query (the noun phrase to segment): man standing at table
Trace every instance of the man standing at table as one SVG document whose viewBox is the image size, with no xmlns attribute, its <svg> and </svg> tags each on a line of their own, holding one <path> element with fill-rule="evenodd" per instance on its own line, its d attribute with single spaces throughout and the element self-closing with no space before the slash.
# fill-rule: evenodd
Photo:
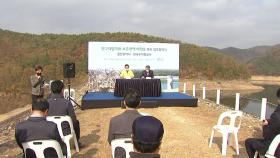
<svg viewBox="0 0 280 158">
<path fill-rule="evenodd" d="M 148 78 L 146 77 L 154 78 L 154 75 L 152 70 L 150 70 L 150 66 L 148 64 L 145 68 L 145 69 L 142 73 L 140 78 Z"/>
<path fill-rule="evenodd" d="M 134 77 L 134 75 L 133 71 L 129 70 L 129 65 L 127 64 L 125 64 L 125 70 L 122 70 L 120 76 L 121 78 L 130 79 Z"/>
</svg>

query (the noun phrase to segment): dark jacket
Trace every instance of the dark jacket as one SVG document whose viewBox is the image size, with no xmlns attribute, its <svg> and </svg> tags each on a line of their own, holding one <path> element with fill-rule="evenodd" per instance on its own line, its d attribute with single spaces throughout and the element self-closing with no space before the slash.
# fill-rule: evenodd
<svg viewBox="0 0 280 158">
<path fill-rule="evenodd" d="M 40 79 L 37 79 L 39 78 L 35 75 L 33 75 L 30 77 L 31 87 L 32 85 L 31 91 L 33 95 L 38 95 L 36 96 L 40 95 L 44 95 L 44 89 L 43 85 L 44 87 L 45 77 L 43 76 L 42 75 Z"/>
<path fill-rule="evenodd" d="M 39 140 L 56 140 L 61 146 L 63 154 L 66 155 L 67 149 L 66 151 L 66 146 L 62 140 L 60 136 L 58 131 L 57 126 L 55 123 L 47 121 L 45 117 L 30 117 L 25 121 L 21 122 L 16 126 L 15 135 L 16 141 L 20 148 L 24 148 L 22 147 L 22 143 L 30 141 Z M 49 153 L 46 155 L 51 155 L 54 153 Z"/>
<path fill-rule="evenodd" d="M 108 143 L 111 144 L 111 142 L 113 139 L 124 138 L 130 138 L 132 133 L 132 125 L 134 120 L 139 117 L 142 116 L 137 110 L 126 110 L 126 111 L 119 115 L 112 118 L 110 121 L 108 136 Z"/>
<path fill-rule="evenodd" d="M 148 73 L 145 69 L 142 73 L 140 78 L 141 78 L 145 77 L 143 78 L 149 77 L 154 78 L 154 75 L 152 70 L 148 70 L 150 71 Z"/>
<path fill-rule="evenodd" d="M 160 158 L 160 155 L 159 154 L 147 153 L 142 153 L 130 152 L 129 155 L 130 153 L 130 158 Z"/>
<path fill-rule="evenodd" d="M 77 120 L 72 103 L 68 100 L 63 97 L 63 95 L 59 94 L 52 94 L 48 100 L 49 104 L 48 116 L 63 116 L 67 115 L 71 117 L 72 121 L 75 122 Z"/>
<path fill-rule="evenodd" d="M 76 116 L 72 103 L 68 100 L 63 97 L 63 95 L 59 94 L 51 94 L 49 100 L 48 98 L 49 106 L 48 116 L 70 116 L 72 121 L 77 138 L 79 141 L 80 135 L 80 130 L 79 123 L 76 117 Z M 62 123 L 63 133 L 65 135 L 67 135 L 71 133 L 70 126 L 68 123 L 64 123 L 64 122 Z"/>
<path fill-rule="evenodd" d="M 268 150 L 269 146 L 274 138 L 275 138 L 276 135 L 280 134 L 280 105 L 278 105 L 274 112 L 271 115 L 269 120 L 268 121 L 268 125 L 264 126 L 263 127 L 263 133 L 264 141 L 266 148 L 264 148 L 264 152 L 263 153 L 264 153 Z M 259 152 L 261 153 L 263 152 Z"/>
</svg>

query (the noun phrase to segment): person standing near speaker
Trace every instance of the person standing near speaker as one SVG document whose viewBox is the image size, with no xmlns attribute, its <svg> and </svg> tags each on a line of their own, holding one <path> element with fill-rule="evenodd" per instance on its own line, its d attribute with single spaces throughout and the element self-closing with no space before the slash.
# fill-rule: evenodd
<svg viewBox="0 0 280 158">
<path fill-rule="evenodd" d="M 35 73 L 33 76 L 32 74 L 30 78 L 32 89 L 31 87 L 32 99 L 32 103 L 35 103 L 36 102 L 38 98 L 43 98 L 44 96 L 44 88 L 45 78 L 42 74 L 43 69 L 40 65 L 36 65 L 38 66 L 35 66 Z"/>
</svg>

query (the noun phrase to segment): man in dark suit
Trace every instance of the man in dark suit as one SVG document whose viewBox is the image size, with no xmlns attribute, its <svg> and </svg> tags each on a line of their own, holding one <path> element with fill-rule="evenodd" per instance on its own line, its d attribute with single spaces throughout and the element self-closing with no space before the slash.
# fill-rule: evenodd
<svg viewBox="0 0 280 158">
<path fill-rule="evenodd" d="M 249 158 L 253 158 L 256 151 L 262 155 L 265 155 L 266 151 L 268 150 L 269 146 L 276 135 L 280 134 L 280 89 L 278 89 L 277 93 L 278 101 L 278 105 L 276 108 L 276 109 L 271 115 L 269 120 L 264 120 L 263 123 L 263 138 L 249 138 L 245 140 L 246 151 L 247 151 Z M 276 153 L 276 157 L 280 157 L 280 153 Z"/>
<path fill-rule="evenodd" d="M 51 83 L 51 87 L 52 95 L 51 93 L 49 100 L 48 98 L 49 105 L 49 109 L 48 116 L 63 116 L 67 115 L 71 117 L 73 124 L 74 129 L 76 134 L 79 145 L 80 147 L 81 145 L 80 141 L 79 143 L 80 135 L 80 127 L 79 122 L 76 117 L 72 103 L 68 100 L 63 97 L 63 90 L 64 86 L 63 82 L 59 80 L 56 80 Z M 70 126 L 67 124 L 62 124 L 64 130 L 63 131 L 64 134 L 66 135 L 71 133 L 70 130 Z"/>
<path fill-rule="evenodd" d="M 136 152 L 130 152 L 130 158 L 160 158 L 160 156 L 159 151 L 164 132 L 163 123 L 162 125 L 161 121 L 156 118 L 152 116 L 142 116 L 134 120 L 132 127 L 132 140 L 135 151 Z"/>
<path fill-rule="evenodd" d="M 66 155 L 66 146 L 63 142 L 59 134 L 56 124 L 52 122 L 46 121 L 46 116 L 48 112 L 49 106 L 47 100 L 43 99 L 38 99 L 38 101 L 32 103 L 32 113 L 30 117 L 25 121 L 21 122 L 16 126 L 15 135 L 16 141 L 20 148 L 23 148 L 22 143 L 30 141 L 41 140 L 55 140 L 61 145 L 62 149 L 64 155 Z M 57 157 L 56 151 L 52 150 L 47 150 L 46 155 L 46 157 Z M 35 153 L 30 151 L 26 153 L 28 158 L 30 158 L 35 157 Z"/>
<path fill-rule="evenodd" d="M 152 70 L 150 70 L 150 66 L 148 64 L 145 68 L 145 69 L 142 73 L 140 78 L 145 78 L 149 77 L 154 78 L 154 75 Z"/>
<path fill-rule="evenodd" d="M 109 130 L 108 137 L 108 143 L 111 144 L 111 142 L 113 139 L 122 138 L 130 138 L 131 136 L 132 128 L 132 124 L 135 119 L 141 116 L 143 116 L 137 111 L 137 107 L 140 105 L 141 101 L 141 96 L 140 96 L 138 91 L 133 89 L 129 89 L 124 97 L 124 103 L 126 107 L 126 110 L 121 114 L 114 117 L 110 120 Z"/>
<path fill-rule="evenodd" d="M 129 89 L 124 97 L 124 103 L 126 107 L 126 111 L 125 111 L 121 114 L 114 117 L 110 120 L 108 136 L 108 143 L 111 144 L 111 141 L 115 139 L 122 138 L 131 138 L 132 128 L 132 124 L 134 120 L 142 115 L 137 111 L 137 107 L 139 106 L 141 102 L 141 98 L 138 91 L 134 89 Z M 125 157 L 125 150 L 122 148 L 116 148 L 115 153 L 115 158 Z"/>
</svg>

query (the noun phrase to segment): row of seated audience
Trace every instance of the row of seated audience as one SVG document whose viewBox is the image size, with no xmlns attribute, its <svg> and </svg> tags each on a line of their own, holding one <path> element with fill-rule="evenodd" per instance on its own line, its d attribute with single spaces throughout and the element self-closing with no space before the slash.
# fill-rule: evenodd
<svg viewBox="0 0 280 158">
<path fill-rule="evenodd" d="M 131 152 L 129 157 L 134 158 L 142 157 L 149 158 L 159 158 L 158 150 L 160 146 L 164 131 L 162 123 L 157 118 L 150 116 L 142 116 L 137 110 L 137 109 L 141 102 L 141 98 L 137 90 L 129 89 L 124 98 L 124 103 L 126 106 L 126 111 L 119 115 L 112 118 L 110 122 L 108 138 L 109 145 L 112 140 L 120 138 L 131 138 L 136 152 Z M 51 87 L 52 94 L 50 96 L 48 100 L 41 98 L 32 103 L 32 111 L 30 116 L 28 119 L 17 124 L 15 132 L 16 143 L 22 148 L 22 143 L 37 140 L 56 140 L 61 145 L 62 151 L 65 156 L 67 155 L 66 146 L 59 134 L 56 124 L 46 120 L 46 116 L 63 116 L 67 115 L 71 117 L 76 135 L 80 146 L 82 145 L 79 141 L 80 135 L 80 127 L 73 107 L 70 101 L 64 98 L 62 93 L 64 86 L 63 81 L 57 80 L 52 82 Z M 115 152 L 115 158 L 125 158 L 125 150 L 121 148 L 117 148 Z M 47 149 L 45 153 L 45 157 L 57 157 L 55 150 L 51 149 Z M 62 124 L 63 134 L 67 136 L 70 132 L 70 126 L 67 124 Z M 27 150 L 26 154 L 28 158 L 36 158 L 34 151 L 30 150 Z"/>
<path fill-rule="evenodd" d="M 163 124 L 156 118 L 152 116 L 143 116 L 137 109 L 141 103 L 141 98 L 137 90 L 129 89 L 124 98 L 124 104 L 126 109 L 123 113 L 112 118 L 109 123 L 108 142 L 111 145 L 112 140 L 122 138 L 132 138 L 132 142 L 134 147 L 134 152 L 130 152 L 130 158 L 160 158 L 159 150 L 164 132 Z M 57 80 L 52 83 L 51 87 L 52 93 L 48 100 L 42 99 L 42 98 L 32 103 L 32 114 L 27 120 L 20 123 L 16 126 L 15 136 L 18 144 L 22 149 L 22 143 L 35 140 L 46 140 L 50 139 L 55 140 L 60 143 L 64 155 L 66 155 L 66 146 L 60 138 L 56 124 L 46 120 L 46 116 L 62 116 L 67 115 L 72 118 L 74 128 L 78 141 L 80 137 L 80 129 L 79 122 L 76 117 L 73 107 L 70 101 L 64 98 L 62 93 L 64 86 L 60 80 Z M 245 144 L 249 158 L 253 158 L 256 151 L 257 151 L 264 156 L 269 146 L 276 135 L 280 134 L 280 89 L 278 89 L 277 94 L 279 105 L 268 120 L 264 120 L 263 125 L 263 138 L 250 138 L 246 139 Z M 115 151 L 115 158 L 126 158 L 125 148 L 117 147 Z M 66 136 L 70 131 L 70 126 L 67 124 L 63 124 L 63 132 Z M 54 151 L 50 149 L 46 151 L 46 157 L 52 157 L 55 155 Z M 27 153 L 28 157 L 35 157 L 33 152 L 31 151 Z M 277 149 L 275 156 L 280 158 L 280 153 Z M 80 142 L 78 146 L 81 146 Z"/>
<path fill-rule="evenodd" d="M 80 126 L 75 114 L 73 107 L 70 101 L 64 98 L 62 92 L 64 87 L 63 83 L 59 80 L 52 82 L 51 87 L 52 93 L 48 100 L 38 99 L 43 97 L 44 91 L 43 85 L 44 85 L 45 78 L 42 74 L 43 70 L 41 66 L 36 66 L 35 69 L 36 74 L 31 76 L 32 94 L 32 114 L 27 120 L 22 122 L 17 125 L 15 135 L 18 144 L 22 149 L 22 143 L 29 141 L 43 139 L 53 139 L 58 141 L 61 145 L 63 153 L 66 154 L 66 147 L 59 136 L 56 124 L 46 121 L 46 116 L 62 116 L 67 115 L 71 117 L 76 135 L 80 146 L 82 145 L 79 141 L 80 135 Z M 140 153 L 146 157 L 159 157 L 157 152 L 161 143 L 161 140 L 164 132 L 162 123 L 157 119 L 151 116 L 143 116 L 136 110 L 141 103 L 141 98 L 139 94 L 136 90 L 130 89 L 124 97 L 124 103 L 126 107 L 126 111 L 119 115 L 112 118 L 109 125 L 108 142 L 110 145 L 112 140 L 120 138 L 132 138 L 134 147 L 137 152 L 131 153 L 131 157 L 142 157 Z M 280 89 L 278 89 L 277 94 L 278 102 L 278 106 L 274 112 L 271 115 L 270 119 L 263 121 L 263 138 L 250 138 L 246 139 L 245 144 L 249 158 L 253 158 L 256 151 L 262 155 L 266 155 L 265 154 L 276 135 L 280 134 Z M 120 75 L 121 78 L 134 78 L 134 73 L 129 68 L 129 64 L 125 64 L 125 68 Z M 139 78 L 153 78 L 154 74 L 149 65 L 147 65 Z M 117 148 L 115 152 L 115 157 L 125 157 L 125 151 L 121 148 Z M 62 125 L 64 135 L 70 134 L 70 126 L 66 123 Z M 275 154 L 276 157 L 280 157 L 280 150 L 278 149 Z M 52 155 L 51 151 L 46 152 Z M 150 153 L 148 154 L 144 154 L 142 153 Z"/>
<path fill-rule="evenodd" d="M 30 141 L 39 140 L 46 140 L 50 139 L 58 141 L 60 144 L 64 155 L 66 155 L 66 144 L 62 141 L 60 136 L 58 132 L 57 125 L 54 123 L 46 120 L 46 116 L 65 116 L 67 115 L 71 117 L 73 124 L 74 129 L 76 134 L 79 146 L 82 146 L 79 141 L 80 135 L 80 130 L 79 121 L 77 120 L 75 112 L 71 102 L 63 97 L 63 93 L 64 85 L 62 81 L 58 80 L 52 82 L 51 87 L 52 93 L 47 101 L 43 98 L 39 98 L 32 103 L 32 109 L 31 116 L 25 121 L 20 122 L 16 127 L 15 134 L 16 141 L 18 145 L 22 148 L 22 143 Z M 63 135 L 67 135 L 71 133 L 70 126 L 68 123 L 62 123 Z M 52 150 L 46 152 L 46 157 L 52 157 L 57 154 Z M 26 153 L 28 157 L 34 157 L 34 153 L 31 151 Z"/>
</svg>

